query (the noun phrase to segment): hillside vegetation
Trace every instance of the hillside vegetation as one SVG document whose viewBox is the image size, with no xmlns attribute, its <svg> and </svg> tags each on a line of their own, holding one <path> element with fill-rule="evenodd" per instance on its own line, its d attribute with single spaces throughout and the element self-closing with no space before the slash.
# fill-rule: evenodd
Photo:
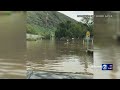
<svg viewBox="0 0 120 90">
<path fill-rule="evenodd" d="M 82 34 L 85 33 L 87 26 L 82 23 L 79 23 L 73 19 L 63 14 L 56 11 L 28 11 L 27 14 L 27 33 L 31 34 L 35 34 L 40 35 L 46 38 L 50 38 L 51 35 L 54 36 L 56 35 L 57 38 L 66 37 L 77 37 L 81 36 L 80 34 L 84 35 Z M 66 31 L 70 33 L 66 33 L 66 36 L 62 35 L 62 32 L 59 30 L 63 30 L 63 32 Z M 60 27 L 61 24 L 64 24 L 64 26 Z M 71 30 L 73 33 L 70 34 Z M 77 34 L 77 36 L 75 35 L 73 34 Z M 69 28 L 66 27 L 70 26 L 69 27 Z M 60 29 L 63 28 L 65 29 Z M 71 25 L 68 25 L 69 24 Z M 73 32 L 74 31 L 76 32 Z"/>
</svg>

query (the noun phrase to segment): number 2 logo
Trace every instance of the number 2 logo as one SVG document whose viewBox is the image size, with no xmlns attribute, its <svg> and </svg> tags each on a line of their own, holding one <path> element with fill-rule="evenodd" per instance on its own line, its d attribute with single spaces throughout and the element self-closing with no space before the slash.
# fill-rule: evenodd
<svg viewBox="0 0 120 90">
<path fill-rule="evenodd" d="M 107 69 L 107 65 L 102 65 L 102 69 L 105 70 Z"/>
</svg>

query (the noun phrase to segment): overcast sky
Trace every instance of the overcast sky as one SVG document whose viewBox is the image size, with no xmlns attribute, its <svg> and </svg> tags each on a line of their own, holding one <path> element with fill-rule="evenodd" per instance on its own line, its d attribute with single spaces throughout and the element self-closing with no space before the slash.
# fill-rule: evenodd
<svg viewBox="0 0 120 90">
<path fill-rule="evenodd" d="M 81 19 L 81 17 L 77 17 L 77 15 L 93 15 L 93 11 L 57 11 L 60 12 L 78 21 L 82 20 Z"/>
</svg>

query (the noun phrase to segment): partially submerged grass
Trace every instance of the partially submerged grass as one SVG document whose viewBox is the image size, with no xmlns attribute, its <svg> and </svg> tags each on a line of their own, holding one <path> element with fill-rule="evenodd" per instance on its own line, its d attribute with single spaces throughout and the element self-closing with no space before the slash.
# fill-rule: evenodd
<svg viewBox="0 0 120 90">
<path fill-rule="evenodd" d="M 12 11 L 0 11 L 0 15 L 11 15 L 12 13 Z"/>
</svg>

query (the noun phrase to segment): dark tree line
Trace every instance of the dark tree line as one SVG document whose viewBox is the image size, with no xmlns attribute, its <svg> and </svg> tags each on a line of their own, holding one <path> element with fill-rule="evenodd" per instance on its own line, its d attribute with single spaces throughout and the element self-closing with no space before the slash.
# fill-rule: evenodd
<svg viewBox="0 0 120 90">
<path fill-rule="evenodd" d="M 86 32 L 86 31 L 90 31 L 92 36 L 93 34 L 93 24 L 92 23 L 90 24 L 83 23 L 79 22 L 77 23 L 73 23 L 69 21 L 65 21 L 67 22 L 63 22 L 59 24 L 58 23 L 57 29 L 55 33 L 56 38 L 60 39 L 63 38 L 67 38 L 65 39 L 71 38 L 69 39 L 73 38 L 78 39 L 79 37 L 79 39 L 84 37 Z"/>
</svg>

